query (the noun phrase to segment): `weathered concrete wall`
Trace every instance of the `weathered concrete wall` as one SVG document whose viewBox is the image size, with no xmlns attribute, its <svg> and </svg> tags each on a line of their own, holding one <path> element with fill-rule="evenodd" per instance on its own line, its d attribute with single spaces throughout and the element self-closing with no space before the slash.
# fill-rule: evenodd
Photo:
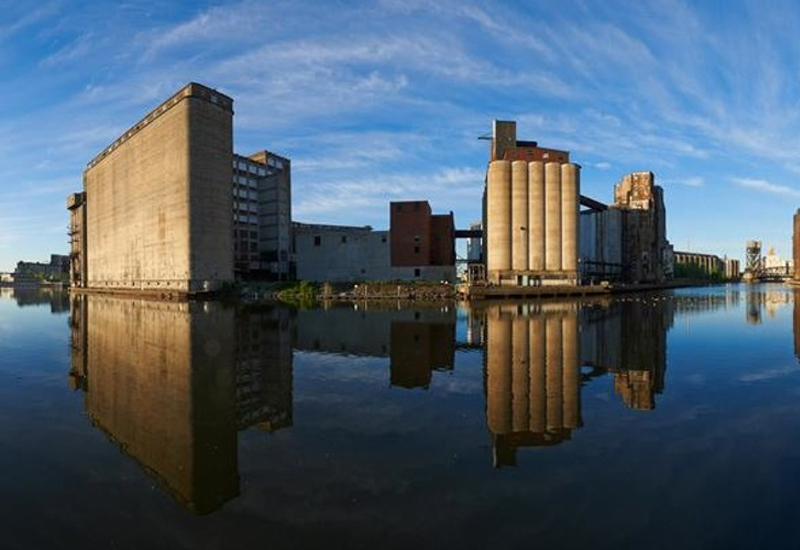
<svg viewBox="0 0 800 550">
<path fill-rule="evenodd" d="M 299 224 L 294 227 L 294 241 L 297 263 L 297 278 L 301 280 L 326 282 L 338 282 L 368 280 L 388 280 L 392 278 L 392 269 L 390 265 L 390 241 L 388 231 L 372 231 L 366 228 Z"/>
<path fill-rule="evenodd" d="M 232 144 L 232 99 L 192 83 L 147 116 L 90 163 L 84 174 L 84 183 L 87 199 L 87 286 L 91 288 L 183 291 L 212 290 L 233 279 L 231 174 Z"/>
</svg>

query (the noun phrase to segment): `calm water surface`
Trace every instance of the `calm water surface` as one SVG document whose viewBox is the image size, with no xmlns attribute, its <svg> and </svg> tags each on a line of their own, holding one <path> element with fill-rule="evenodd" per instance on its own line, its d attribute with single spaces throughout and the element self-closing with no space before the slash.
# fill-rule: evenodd
<svg viewBox="0 0 800 550">
<path fill-rule="evenodd" d="M 351 305 L 301 311 L 280 307 L 230 307 L 215 303 L 183 304 L 0 290 L 0 457 L 4 548 L 665 548 L 795 547 L 800 533 L 800 297 L 781 285 L 708 287 L 589 301 L 509 303 L 468 307 Z"/>
</svg>

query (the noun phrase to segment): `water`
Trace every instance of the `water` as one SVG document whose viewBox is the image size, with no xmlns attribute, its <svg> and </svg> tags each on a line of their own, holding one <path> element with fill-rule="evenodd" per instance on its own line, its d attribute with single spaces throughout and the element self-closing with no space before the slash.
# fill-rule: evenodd
<svg viewBox="0 0 800 550">
<path fill-rule="evenodd" d="M 800 535 L 800 409 L 800 302 L 788 287 L 765 285 L 716 287 L 584 301 L 512 303 L 468 307 L 421 305 L 411 308 L 365 304 L 301 311 L 280 307 L 230 307 L 215 303 L 181 304 L 0 289 L 0 463 L 4 548 L 554 548 L 745 548 L 793 545 Z"/>
</svg>

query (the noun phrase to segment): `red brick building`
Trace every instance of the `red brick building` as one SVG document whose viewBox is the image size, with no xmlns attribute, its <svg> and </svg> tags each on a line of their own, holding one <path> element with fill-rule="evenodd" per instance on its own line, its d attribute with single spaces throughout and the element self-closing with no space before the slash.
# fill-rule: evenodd
<svg viewBox="0 0 800 550">
<path fill-rule="evenodd" d="M 442 215 L 432 215 L 428 201 L 404 201 L 390 203 L 391 265 L 395 267 L 453 266 L 455 262 L 455 231 L 453 213 Z"/>
</svg>

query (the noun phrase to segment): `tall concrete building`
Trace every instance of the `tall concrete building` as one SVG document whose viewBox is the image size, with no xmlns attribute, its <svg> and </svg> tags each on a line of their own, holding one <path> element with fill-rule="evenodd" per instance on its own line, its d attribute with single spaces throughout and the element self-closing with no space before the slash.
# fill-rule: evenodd
<svg viewBox="0 0 800 550">
<path fill-rule="evenodd" d="M 569 162 L 569 152 L 540 148 L 536 142 L 516 140 L 516 123 L 512 121 L 494 121 L 489 163 L 487 168 L 483 222 L 487 279 L 494 284 L 523 286 L 557 284 L 578 284 L 578 223 L 580 188 L 580 166 Z"/>
<path fill-rule="evenodd" d="M 247 157 L 234 154 L 233 165 L 233 202 L 234 268 L 237 276 L 282 280 L 293 279 L 295 269 L 290 252 L 291 220 L 291 160 L 267 151 L 263 151 Z"/>
<path fill-rule="evenodd" d="M 84 192 L 82 200 L 72 194 L 67 202 L 71 212 L 71 235 L 80 234 L 79 249 L 73 251 L 73 285 L 81 287 L 106 290 L 192 293 L 215 290 L 233 279 L 232 200 L 229 182 L 231 177 L 233 100 L 217 91 L 191 82 L 137 123 L 89 163 L 83 176 Z"/>
<path fill-rule="evenodd" d="M 614 188 L 614 203 L 603 209 L 582 211 L 580 217 L 580 253 L 582 277 L 586 279 L 604 279 L 632 283 L 659 283 L 673 277 L 673 249 L 666 236 L 666 212 L 662 188 L 655 184 L 655 176 L 651 171 L 628 173 Z"/>
<path fill-rule="evenodd" d="M 265 151 L 246 157 L 232 153 L 233 99 L 201 84 L 190 83 L 139 121 L 88 164 L 83 177 L 84 191 L 69 196 L 71 255 L 70 275 L 72 287 L 108 291 L 138 291 L 186 294 L 214 291 L 238 277 L 290 278 L 293 269 L 289 249 L 291 215 L 290 160 Z"/>
</svg>

